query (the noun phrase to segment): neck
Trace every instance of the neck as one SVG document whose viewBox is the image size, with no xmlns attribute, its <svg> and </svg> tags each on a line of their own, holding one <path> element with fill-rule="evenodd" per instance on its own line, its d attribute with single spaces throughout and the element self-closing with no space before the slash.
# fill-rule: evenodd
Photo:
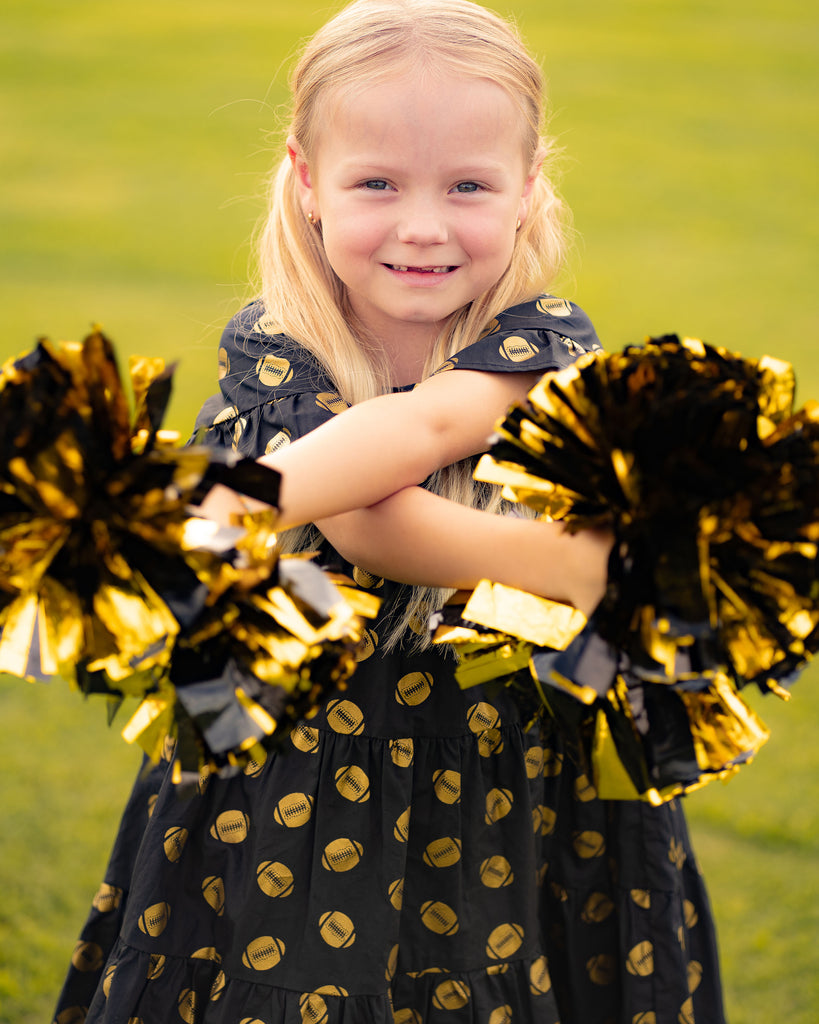
<svg viewBox="0 0 819 1024">
<path fill-rule="evenodd" d="M 407 324 L 397 330 L 393 328 L 388 335 L 378 334 L 376 341 L 384 355 L 389 370 L 392 386 L 397 387 L 418 383 L 422 378 L 425 365 L 439 333 L 441 324 Z"/>
<path fill-rule="evenodd" d="M 414 350 L 404 349 L 398 352 L 388 352 L 387 356 L 390 369 L 390 376 L 393 386 L 403 386 L 418 383 L 422 378 L 430 346 L 426 344 Z"/>
</svg>

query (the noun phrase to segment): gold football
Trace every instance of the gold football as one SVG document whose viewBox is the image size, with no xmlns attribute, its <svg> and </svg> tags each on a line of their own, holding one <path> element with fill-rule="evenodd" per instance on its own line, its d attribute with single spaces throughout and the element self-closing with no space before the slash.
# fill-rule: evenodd
<svg viewBox="0 0 819 1024">
<path fill-rule="evenodd" d="M 219 999 L 224 992 L 226 984 L 226 976 L 224 971 L 220 970 L 217 974 L 212 984 L 209 995 L 210 1001 L 215 1001 Z"/>
<path fill-rule="evenodd" d="M 363 589 L 378 589 L 382 587 L 384 583 L 384 578 L 370 573 L 361 567 L 355 566 L 352 573 L 353 579 L 356 584 Z"/>
<path fill-rule="evenodd" d="M 485 802 L 486 806 L 485 823 L 490 824 L 497 822 L 507 815 L 512 810 L 513 798 L 511 791 L 507 789 L 494 788 L 487 793 Z"/>
<path fill-rule="evenodd" d="M 411 706 L 417 706 L 424 702 L 430 694 L 434 680 L 430 673 L 412 672 L 401 677 L 396 685 L 395 696 L 396 701 L 400 704 Z"/>
<path fill-rule="evenodd" d="M 163 954 L 151 954 L 149 958 L 148 972 L 146 976 L 148 980 L 156 980 L 161 976 L 164 970 L 166 962 L 166 956 Z"/>
<path fill-rule="evenodd" d="M 395 909 L 401 911 L 403 904 L 403 899 L 404 879 L 402 877 L 392 881 L 388 887 L 388 897 L 392 905 Z"/>
<path fill-rule="evenodd" d="M 336 393 L 328 392 L 326 393 L 321 393 L 316 396 L 316 405 L 334 414 L 337 414 L 347 409 L 349 405 Z"/>
<path fill-rule="evenodd" d="M 288 828 L 300 827 L 309 821 L 312 815 L 314 800 L 312 796 L 304 793 L 296 792 L 285 795 L 279 800 L 274 810 L 274 821 Z"/>
<path fill-rule="evenodd" d="M 524 759 L 527 777 L 531 779 L 537 778 L 541 773 L 543 769 L 544 753 L 543 748 L 539 746 L 532 746 L 526 750 Z"/>
<path fill-rule="evenodd" d="M 347 915 L 340 911 L 331 911 L 322 915 L 319 921 L 319 932 L 323 940 L 333 948 L 347 948 L 355 942 L 355 929 L 353 921 Z"/>
<path fill-rule="evenodd" d="M 138 927 L 143 933 L 152 937 L 156 937 L 162 933 L 167 925 L 171 912 L 171 908 L 167 902 L 159 902 L 150 906 L 143 912 L 138 921 Z"/>
<path fill-rule="evenodd" d="M 312 992 L 302 994 L 299 1000 L 299 1006 L 302 1024 L 326 1024 L 328 1017 L 328 1009 L 325 1001 L 318 993 Z"/>
<path fill-rule="evenodd" d="M 581 773 L 575 780 L 574 788 L 576 798 L 582 802 L 588 802 L 592 800 L 597 796 L 597 792 L 594 786 L 585 774 Z"/>
<path fill-rule="evenodd" d="M 243 842 L 246 838 L 248 833 L 249 819 L 245 813 L 237 809 L 225 811 L 218 815 L 210 830 L 212 837 L 229 844 L 237 844 Z"/>
<path fill-rule="evenodd" d="M 554 828 L 557 816 L 555 810 L 545 805 L 541 804 L 533 808 L 532 813 L 532 823 L 534 835 L 550 835 Z"/>
<path fill-rule="evenodd" d="M 548 962 L 546 956 L 540 956 L 532 962 L 530 969 L 530 991 L 536 995 L 547 993 L 551 988 L 551 979 L 548 967 Z"/>
<path fill-rule="evenodd" d="M 81 940 L 76 943 L 71 960 L 72 964 L 78 971 L 85 972 L 93 972 L 99 970 L 102 966 L 104 962 L 104 956 L 102 948 L 96 943 Z"/>
<path fill-rule="evenodd" d="M 558 775 L 562 772 L 563 754 L 556 752 L 549 748 L 545 748 L 543 756 L 543 773 L 544 777 L 553 777 Z"/>
<path fill-rule="evenodd" d="M 615 960 L 613 956 L 606 954 L 598 954 L 588 959 L 586 963 L 586 968 L 591 981 L 595 984 L 602 986 L 610 984 L 614 979 L 617 973 Z"/>
<path fill-rule="evenodd" d="M 654 969 L 654 961 L 653 944 L 647 940 L 639 943 L 632 948 L 629 952 L 626 961 L 626 967 L 628 972 L 633 975 L 642 976 L 647 976 L 652 974 Z"/>
<path fill-rule="evenodd" d="M 632 889 L 630 892 L 630 896 L 633 902 L 642 909 L 650 909 L 651 897 L 650 892 L 645 889 Z"/>
<path fill-rule="evenodd" d="M 178 998 L 178 1013 L 180 1018 L 187 1024 L 194 1024 L 196 1017 L 196 997 L 195 992 L 191 989 L 186 988 L 181 991 Z"/>
<path fill-rule="evenodd" d="M 422 922 L 430 930 L 438 934 L 451 935 L 457 933 L 459 926 L 458 916 L 453 908 L 440 901 L 426 901 L 420 908 Z"/>
<path fill-rule="evenodd" d="M 486 954 L 493 959 L 508 959 L 519 949 L 523 941 L 524 933 L 522 926 L 512 923 L 506 923 L 498 926 L 491 932 L 487 940 L 486 947 Z"/>
<path fill-rule="evenodd" d="M 479 875 L 482 884 L 489 888 L 498 888 L 510 885 L 514 880 L 514 874 L 508 860 L 499 854 L 484 860 L 480 866 Z"/>
<path fill-rule="evenodd" d="M 218 876 L 207 876 L 202 883 L 202 892 L 206 901 L 217 914 L 219 916 L 223 916 L 225 905 L 225 893 L 224 882 L 222 878 Z"/>
<path fill-rule="evenodd" d="M 434 840 L 427 845 L 423 855 L 424 862 L 429 866 L 440 868 L 451 866 L 460 860 L 462 843 L 458 838 L 446 836 L 439 839 Z"/>
<path fill-rule="evenodd" d="M 268 455 L 287 447 L 291 442 L 292 436 L 290 431 L 285 428 L 278 431 L 266 444 L 264 454 Z"/>
<path fill-rule="evenodd" d="M 440 983 L 435 989 L 433 996 L 433 1004 L 437 1009 L 452 1010 L 459 1009 L 468 1003 L 471 995 L 471 991 L 466 983 L 455 980 L 448 980 Z"/>
<path fill-rule="evenodd" d="M 170 828 L 165 832 L 163 845 L 165 854 L 169 861 L 174 862 L 178 861 L 181 856 L 188 837 L 188 829 L 179 826 L 175 826 Z"/>
<path fill-rule="evenodd" d="M 363 853 L 363 846 L 360 842 L 347 838 L 339 838 L 326 845 L 322 857 L 322 867 L 334 872 L 346 872 L 357 866 Z"/>
<path fill-rule="evenodd" d="M 502 343 L 499 348 L 499 354 L 505 359 L 512 362 L 517 363 L 523 362 L 533 357 L 538 351 L 537 347 L 528 340 L 519 336 L 508 336 Z"/>
<path fill-rule="evenodd" d="M 93 907 L 101 913 L 106 913 L 118 907 L 121 901 L 123 889 L 103 882 L 100 886 L 95 895 L 93 901 Z"/>
<path fill-rule="evenodd" d="M 341 734 L 358 735 L 362 733 L 364 728 L 364 717 L 359 707 L 351 701 L 343 699 L 333 699 L 326 706 L 327 723 L 333 731 Z"/>
<path fill-rule="evenodd" d="M 422 1024 L 422 1018 L 419 1012 L 411 1008 L 403 1008 L 401 1009 L 396 1009 L 393 1014 L 393 1020 L 394 1024 Z"/>
<path fill-rule="evenodd" d="M 335 781 L 336 787 L 341 796 L 352 802 L 361 803 L 366 802 L 370 796 L 370 781 L 365 771 L 357 765 L 347 765 L 338 769 L 335 774 Z"/>
<path fill-rule="evenodd" d="M 374 652 L 378 644 L 378 635 L 373 629 L 364 629 L 361 638 L 355 653 L 355 660 L 359 663 L 364 661 L 371 657 Z"/>
<path fill-rule="evenodd" d="M 320 734 L 317 728 L 301 723 L 291 732 L 291 740 L 294 746 L 305 753 L 314 753 L 318 749 Z"/>
<path fill-rule="evenodd" d="M 285 945 L 281 940 L 270 936 L 260 936 L 249 943 L 242 955 L 242 963 L 247 967 L 256 970 L 267 970 L 273 968 L 279 963 L 285 952 Z"/>
<path fill-rule="evenodd" d="M 198 959 L 209 960 L 215 962 L 221 962 L 221 957 L 213 946 L 209 947 L 203 947 L 199 948 L 190 954 L 192 959 Z"/>
<path fill-rule="evenodd" d="M 265 385 L 274 388 L 292 379 L 293 371 L 289 361 L 281 357 L 266 355 L 259 359 L 256 365 L 256 372 L 260 382 Z"/>
<path fill-rule="evenodd" d="M 586 923 L 600 923 L 610 916 L 614 909 L 614 903 L 608 895 L 602 892 L 592 892 L 586 900 L 581 913 L 581 919 Z"/>
<path fill-rule="evenodd" d="M 491 705 L 486 702 L 479 702 L 471 705 L 467 712 L 467 725 L 472 732 L 478 734 L 487 729 L 494 728 L 500 724 L 500 716 L 497 710 Z"/>
<path fill-rule="evenodd" d="M 411 814 L 411 807 L 408 807 L 399 817 L 396 821 L 393 832 L 395 838 L 400 842 L 407 842 L 409 835 L 409 830 Z"/>
<path fill-rule="evenodd" d="M 695 1020 L 693 1008 L 693 1001 L 691 997 L 687 998 L 680 1008 L 678 1016 L 678 1024 L 695 1024 Z"/>
<path fill-rule="evenodd" d="M 450 769 L 438 769 L 433 774 L 433 786 L 437 799 L 446 804 L 455 804 L 459 802 L 461 795 L 461 777 L 460 773 Z"/>
<path fill-rule="evenodd" d="M 390 739 L 389 744 L 390 755 L 394 764 L 399 767 L 408 767 L 412 764 L 414 756 L 414 743 L 412 738 L 401 738 L 399 739 Z"/>
<path fill-rule="evenodd" d="M 558 297 L 548 296 L 542 296 L 537 303 L 537 308 L 542 312 L 554 316 L 563 317 L 571 315 L 571 304 L 564 299 Z"/>
<path fill-rule="evenodd" d="M 578 856 L 585 859 L 601 856 L 605 850 L 605 841 L 602 834 L 593 830 L 585 830 L 580 832 L 576 832 L 573 837 L 573 847 Z"/>
<path fill-rule="evenodd" d="M 292 893 L 294 886 L 294 877 L 292 871 L 285 865 L 279 862 L 263 861 L 257 866 L 257 882 L 261 890 L 267 895 L 274 898 L 286 897 Z"/>
<path fill-rule="evenodd" d="M 504 748 L 503 735 L 499 729 L 495 728 L 490 728 L 480 733 L 477 739 L 479 756 L 486 757 L 502 752 Z"/>
</svg>

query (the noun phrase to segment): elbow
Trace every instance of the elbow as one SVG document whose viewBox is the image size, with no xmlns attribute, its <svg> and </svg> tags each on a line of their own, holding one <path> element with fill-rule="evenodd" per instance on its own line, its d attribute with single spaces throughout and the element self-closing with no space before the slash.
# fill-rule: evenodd
<svg viewBox="0 0 819 1024">
<path fill-rule="evenodd" d="M 328 542 L 343 559 L 353 565 L 373 571 L 367 563 L 373 561 L 372 539 L 366 525 L 366 519 L 364 509 L 316 521 L 315 525 Z"/>
</svg>

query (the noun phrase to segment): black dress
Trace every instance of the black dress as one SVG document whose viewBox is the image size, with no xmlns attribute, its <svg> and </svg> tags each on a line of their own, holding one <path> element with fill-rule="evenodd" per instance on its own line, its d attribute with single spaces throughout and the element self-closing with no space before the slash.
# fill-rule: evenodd
<svg viewBox="0 0 819 1024">
<path fill-rule="evenodd" d="M 341 568 L 385 600 L 349 686 L 331 697 L 316 717 L 296 728 L 284 749 L 232 778 L 203 777 L 194 796 L 179 794 L 161 765 L 139 781 L 126 811 L 109 869 L 74 955 L 55 1020 L 160 1024 L 178 1021 L 214 1024 L 609 1024 L 720 1024 L 724 1021 L 714 936 L 707 896 L 691 849 L 681 806 L 600 801 L 567 740 L 548 723 L 526 730 L 511 694 L 490 698 L 480 687 L 461 691 L 454 679 L 452 657 L 439 647 L 416 654 L 380 648 L 385 620 L 405 589 L 345 564 L 325 545 L 320 560 Z M 262 308 L 252 303 L 225 330 L 220 351 L 221 397 L 204 408 L 212 440 L 255 457 L 303 435 L 344 407 L 320 365 L 295 341 L 268 332 Z M 451 359 L 447 370 L 556 370 L 599 343 L 583 312 L 561 299 L 544 297 L 502 313 L 492 332 Z"/>
</svg>

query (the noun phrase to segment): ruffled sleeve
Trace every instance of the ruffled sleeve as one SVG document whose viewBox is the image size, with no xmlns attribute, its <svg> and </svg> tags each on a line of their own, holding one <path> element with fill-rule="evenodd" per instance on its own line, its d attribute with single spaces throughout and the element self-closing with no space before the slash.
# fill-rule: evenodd
<svg viewBox="0 0 819 1024">
<path fill-rule="evenodd" d="M 253 459 L 281 448 L 322 424 L 346 407 L 325 369 L 304 347 L 280 331 L 258 301 L 246 306 L 230 321 L 222 335 L 219 351 L 220 392 L 205 402 L 195 422 L 201 442 L 231 449 Z M 562 298 L 543 294 L 536 299 L 514 306 L 499 314 L 481 338 L 445 362 L 436 372 L 457 368 L 490 372 L 549 372 L 568 366 L 584 353 L 602 348 L 588 316 L 577 306 Z"/>
<path fill-rule="evenodd" d="M 493 372 L 547 372 L 561 369 L 571 364 L 583 353 L 602 349 L 590 319 L 578 306 L 565 299 L 549 295 L 541 295 L 536 299 L 508 308 L 495 319 L 481 338 L 445 362 L 436 372 L 454 369 L 463 369 Z"/>
<path fill-rule="evenodd" d="M 283 447 L 319 426 L 347 407 L 323 367 L 303 346 L 279 331 L 259 302 L 254 302 L 235 315 L 224 330 L 219 346 L 219 369 L 220 391 L 205 402 L 197 418 L 196 427 L 204 444 L 231 448 L 244 456 L 257 458 Z"/>
</svg>

